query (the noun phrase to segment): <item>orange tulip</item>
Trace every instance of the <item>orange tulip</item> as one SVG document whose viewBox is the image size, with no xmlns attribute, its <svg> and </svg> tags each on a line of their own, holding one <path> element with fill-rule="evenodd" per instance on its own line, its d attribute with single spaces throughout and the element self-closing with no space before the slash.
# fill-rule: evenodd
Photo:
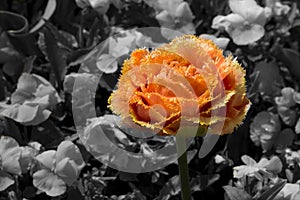
<svg viewBox="0 0 300 200">
<path fill-rule="evenodd" d="M 187 127 L 209 127 L 214 131 L 219 124 L 223 125 L 219 134 L 225 134 L 233 132 L 235 127 L 242 123 L 251 102 L 246 97 L 245 77 L 245 72 L 237 61 L 230 56 L 225 58 L 222 51 L 211 41 L 191 35 L 185 35 L 175 39 L 171 42 L 150 52 L 146 49 L 138 49 L 133 52 L 128 60 L 124 61 L 122 72 L 118 84 L 118 89 L 114 91 L 109 99 L 109 107 L 115 113 L 121 116 L 123 123 L 131 125 L 137 125 L 151 129 L 163 135 L 175 135 L 180 128 Z"/>
</svg>

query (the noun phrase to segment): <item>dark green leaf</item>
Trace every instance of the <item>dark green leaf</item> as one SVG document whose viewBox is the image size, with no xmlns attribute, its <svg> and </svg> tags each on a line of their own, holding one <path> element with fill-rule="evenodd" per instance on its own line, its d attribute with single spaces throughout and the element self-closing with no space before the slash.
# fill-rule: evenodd
<svg viewBox="0 0 300 200">
<path fill-rule="evenodd" d="M 31 27 L 30 33 L 33 33 L 37 31 L 45 25 L 45 21 L 48 21 L 53 14 L 56 8 L 56 0 L 48 0 L 48 2 L 44 13 L 42 17 L 36 25 L 32 28 Z"/>
<path fill-rule="evenodd" d="M 45 46 L 46 46 L 45 50 L 47 54 L 47 57 L 51 65 L 56 78 L 57 84 L 59 89 L 61 89 L 61 82 L 64 78 L 66 71 L 66 66 L 67 66 L 66 62 L 66 58 L 62 51 L 59 47 L 55 37 L 54 36 L 53 30 L 52 30 L 50 25 L 44 30 L 45 38 Z"/>
<path fill-rule="evenodd" d="M 276 184 L 271 188 L 266 191 L 262 194 L 261 195 L 257 200 L 273 200 L 276 196 L 281 190 L 284 187 L 286 183 L 286 181 L 281 181 L 283 182 L 279 182 Z"/>
<path fill-rule="evenodd" d="M 245 191 L 241 189 L 235 187 L 229 186 L 223 186 L 224 190 L 225 190 L 226 194 L 230 200 L 252 200 L 252 197 Z"/>
<path fill-rule="evenodd" d="M 251 88 L 249 92 L 250 93 L 254 92 L 255 93 L 259 92 L 261 95 L 268 96 L 274 96 L 280 92 L 280 86 L 282 83 L 282 79 L 280 75 L 279 68 L 275 61 L 267 62 L 264 61 L 256 63 L 253 74 L 254 78 L 255 76 L 255 81 Z"/>
<path fill-rule="evenodd" d="M 28 28 L 28 23 L 27 19 L 23 16 L 18 14 L 2 10 L 1 12 L 0 10 L 0 25 L 2 29 L 7 31 L 9 34 L 13 34 L 15 35 L 19 34 L 23 34 L 27 32 Z"/>
<path fill-rule="evenodd" d="M 294 131 L 290 128 L 287 128 L 283 130 L 279 133 L 277 140 L 275 144 L 275 147 L 282 149 L 283 149 L 291 145 L 292 145 L 295 135 Z"/>
<path fill-rule="evenodd" d="M 195 178 L 192 178 L 190 185 L 191 189 L 191 192 L 201 191 L 208 187 L 220 178 L 220 175 L 216 174 L 212 174 L 214 175 L 200 175 Z"/>
<path fill-rule="evenodd" d="M 180 180 L 179 176 L 175 176 L 170 179 L 169 180 L 165 185 L 160 192 L 158 200 L 166 200 L 170 199 L 171 196 L 173 196 L 177 195 L 180 191 L 181 186 L 180 185 Z"/>
<path fill-rule="evenodd" d="M 14 48 L 22 53 L 22 54 L 27 55 L 36 55 L 40 56 L 42 55 L 36 44 L 35 39 L 35 35 L 33 34 L 28 34 L 28 30 L 29 26 L 27 19 L 23 16 L 12 12 L 4 11 L 0 11 L 0 25 L 1 29 L 2 29 L 8 33 L 8 37 L 11 43 L 14 47 Z"/>
<path fill-rule="evenodd" d="M 27 73 L 31 73 L 32 70 L 34 65 L 34 61 L 36 60 L 36 56 L 30 56 L 29 58 L 28 56 L 25 60 L 23 71 L 23 72 Z"/>
<path fill-rule="evenodd" d="M 58 145 L 64 138 L 64 134 L 63 133 L 52 121 L 48 120 L 43 123 L 42 123 L 38 126 L 33 127 L 32 133 L 31 136 L 31 140 L 36 141 L 37 141 L 47 148 L 53 147 Z"/>
<path fill-rule="evenodd" d="M 76 187 L 77 188 L 72 188 L 69 190 L 68 191 L 68 195 L 67 200 L 83 200 L 85 199 L 82 195 L 78 188 Z"/>
<path fill-rule="evenodd" d="M 137 176 L 139 175 L 136 173 L 129 173 L 120 171 L 119 174 L 119 179 L 125 182 L 127 182 L 138 181 Z"/>
<path fill-rule="evenodd" d="M 35 197 L 37 190 L 35 187 L 31 186 L 26 186 L 22 193 L 23 196 L 28 199 L 33 198 Z"/>
<path fill-rule="evenodd" d="M 0 69 L 0 86 L 1 84 L 0 91 L 0 101 L 6 100 L 5 99 L 5 90 L 4 77 L 2 72 Z"/>
<path fill-rule="evenodd" d="M 22 137 L 21 133 L 18 127 L 15 122 L 12 119 L 6 118 L 4 120 L 4 131 L 5 135 L 13 137 L 20 145 L 24 145 L 25 143 L 25 142 Z"/>
<path fill-rule="evenodd" d="M 296 79 L 300 80 L 300 72 L 299 68 L 300 64 L 300 56 L 298 52 L 292 49 L 288 48 L 282 48 L 278 47 L 275 51 L 276 51 L 277 58 L 283 62 L 288 68 L 290 72 Z"/>
<path fill-rule="evenodd" d="M 3 65 L 3 72 L 9 76 L 17 78 L 20 76 L 23 70 L 23 64 L 22 60 L 18 57 L 15 57 L 14 55 L 13 59 L 10 60 Z"/>
</svg>

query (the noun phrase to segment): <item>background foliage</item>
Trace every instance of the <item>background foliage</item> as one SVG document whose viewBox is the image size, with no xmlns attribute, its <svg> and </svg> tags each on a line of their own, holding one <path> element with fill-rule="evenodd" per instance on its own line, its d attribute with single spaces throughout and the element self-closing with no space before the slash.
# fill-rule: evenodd
<svg viewBox="0 0 300 200">
<path fill-rule="evenodd" d="M 133 151 L 139 151 L 145 154 L 169 142 L 167 138 L 158 137 L 145 143 L 126 135 L 124 131 L 113 126 L 112 116 L 107 108 L 107 100 L 117 81 L 122 63 L 130 54 L 130 49 L 152 45 L 158 45 L 160 41 L 152 41 L 147 32 L 140 32 L 132 28 L 141 27 L 163 27 L 212 39 L 227 55 L 233 54 L 247 71 L 248 96 L 251 100 L 252 106 L 243 125 L 232 134 L 223 136 L 209 155 L 201 160 L 197 153 L 201 144 L 201 138 L 195 139 L 189 151 L 190 184 L 194 199 L 228 199 L 232 200 L 269 199 L 283 199 L 294 200 L 299 199 L 300 159 L 299 143 L 300 123 L 299 113 L 300 95 L 299 91 L 300 71 L 300 16 L 299 12 L 300 4 L 299 0 L 240 0 L 200 0 L 66 0 L 62 1 L 48 0 L 0 0 L 0 136 L 0 199 L 108 199 L 112 200 L 135 199 L 180 199 L 180 189 L 177 164 L 175 163 L 155 172 L 139 174 L 132 174 L 118 171 L 103 165 L 88 152 L 77 136 L 72 113 L 72 93 L 79 94 L 81 89 L 73 90 L 74 78 L 88 80 L 91 86 L 97 84 L 97 94 L 94 98 L 88 95 L 82 96 L 82 102 L 75 106 L 83 111 L 82 118 L 88 112 L 86 103 L 94 100 L 98 118 L 89 119 L 87 126 L 82 129 L 91 136 L 95 126 L 102 126 L 119 147 Z M 109 42 L 116 45 L 101 56 L 97 56 L 97 45 L 115 33 L 120 33 Z M 94 73 L 102 73 L 102 79 L 98 83 Z M 160 37 L 170 37 L 169 32 L 161 32 Z M 80 65 L 85 71 L 78 72 Z"/>
</svg>

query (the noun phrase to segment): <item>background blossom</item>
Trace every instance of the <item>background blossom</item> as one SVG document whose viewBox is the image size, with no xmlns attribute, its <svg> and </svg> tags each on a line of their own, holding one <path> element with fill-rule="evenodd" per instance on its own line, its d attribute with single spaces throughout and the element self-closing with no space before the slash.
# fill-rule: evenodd
<svg viewBox="0 0 300 200">
<path fill-rule="evenodd" d="M 251 140 L 253 141 L 255 145 L 260 146 L 266 151 L 271 149 L 276 140 L 281 128 L 281 126 L 279 120 L 278 115 L 271 113 L 263 111 L 256 115 L 252 123 L 251 122 L 250 131 L 251 135 L 250 136 Z"/>
<path fill-rule="evenodd" d="M 49 150 L 39 154 L 36 158 L 41 165 L 41 169 L 37 171 L 33 174 L 33 183 L 37 188 L 46 193 L 50 196 L 58 196 L 62 194 L 66 191 L 66 185 L 71 186 L 77 178 L 81 170 L 85 164 L 83 160 L 80 152 L 77 146 L 75 146 L 72 142 L 68 141 L 64 141 L 58 146 L 57 151 L 53 150 Z"/>
<path fill-rule="evenodd" d="M 14 175 L 21 175 L 21 167 L 19 161 L 21 154 L 21 150 L 18 144 L 13 138 L 9 137 L 2 136 L 0 139 L 0 191 L 4 190 L 15 182 L 13 177 L 11 176 Z"/>
<path fill-rule="evenodd" d="M 253 0 L 229 0 L 229 7 L 233 13 L 225 16 L 221 15 L 216 16 L 213 20 L 212 24 L 212 28 L 217 29 L 225 29 L 226 31 L 231 37 L 236 44 L 241 45 L 246 45 L 254 42 L 258 40 L 265 35 L 265 31 L 264 26 L 267 20 L 267 13 L 268 11 L 264 8 L 260 6 Z"/>
</svg>

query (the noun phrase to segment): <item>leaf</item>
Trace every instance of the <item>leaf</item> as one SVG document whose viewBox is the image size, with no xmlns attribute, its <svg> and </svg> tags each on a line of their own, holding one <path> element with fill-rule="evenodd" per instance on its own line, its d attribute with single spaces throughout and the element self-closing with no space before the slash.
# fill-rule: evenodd
<svg viewBox="0 0 300 200">
<path fill-rule="evenodd" d="M 196 177 L 191 179 L 190 188 L 191 186 L 191 192 L 194 192 L 201 191 L 208 187 L 218 180 L 219 180 L 220 176 L 219 174 L 214 174 L 210 175 L 200 175 Z"/>
<path fill-rule="evenodd" d="M 282 79 L 280 75 L 279 68 L 275 61 L 268 62 L 262 61 L 263 62 L 258 62 L 255 66 L 253 74 L 257 74 L 257 80 L 256 80 L 258 85 L 254 86 L 252 90 L 256 92 L 257 90 L 261 95 L 266 96 L 277 96 L 277 95 L 280 91 L 279 87 L 282 85 Z"/>
<path fill-rule="evenodd" d="M 299 68 L 300 62 L 300 56 L 298 52 L 292 49 L 288 48 L 283 48 L 279 46 L 276 46 L 274 52 L 273 52 L 277 58 L 283 62 L 288 68 L 292 76 L 293 76 L 298 80 L 300 80 L 300 72 Z"/>
<path fill-rule="evenodd" d="M 18 57 L 14 56 L 13 59 L 10 60 L 3 65 L 3 72 L 9 76 L 14 77 L 18 77 L 22 74 L 23 68 L 23 63 L 21 59 L 21 57 Z"/>
<path fill-rule="evenodd" d="M 0 33 L 0 63 L 3 64 L 17 57 L 20 57 L 20 53 L 14 49 L 14 47 L 10 44 L 8 36 L 6 34 L 2 33 L 1 35 Z M 1 44 L 2 43 L 4 44 Z"/>
<path fill-rule="evenodd" d="M 61 83 L 64 78 L 67 68 L 66 58 L 64 54 L 58 45 L 51 26 L 49 25 L 48 24 L 46 29 L 44 29 L 45 41 L 45 46 L 46 46 L 45 50 L 47 54 L 47 57 L 51 65 L 54 72 L 59 90 L 61 89 Z"/>
<path fill-rule="evenodd" d="M 34 126 L 32 131 L 31 134 L 31 140 L 36 141 L 37 141 L 47 148 L 55 147 L 62 141 L 64 137 L 64 133 L 57 127 L 55 123 L 50 120 L 46 120 L 46 121 L 42 123 L 37 126 Z"/>
<path fill-rule="evenodd" d="M 73 187 L 68 190 L 67 200 L 83 200 L 85 199 L 84 196 L 83 196 L 78 188 L 79 187 L 73 188 Z"/>
<path fill-rule="evenodd" d="M 25 73 L 31 73 L 32 70 L 34 66 L 34 61 L 35 61 L 37 57 L 35 56 L 29 56 L 31 57 L 27 57 L 25 60 L 23 71 Z"/>
<path fill-rule="evenodd" d="M 37 189 L 35 187 L 31 186 L 26 186 L 22 193 L 23 197 L 29 199 L 34 198 L 37 192 Z"/>
<path fill-rule="evenodd" d="M 30 33 L 33 33 L 37 31 L 45 25 L 45 22 L 49 20 L 53 14 L 56 8 L 56 0 L 48 0 L 48 2 L 43 15 L 41 19 L 39 21 L 35 26 L 31 28 Z"/>
<path fill-rule="evenodd" d="M 119 176 L 118 176 L 120 180 L 126 182 L 130 182 L 139 181 L 137 177 L 139 175 L 135 173 L 129 173 L 120 171 L 119 174 Z"/>
<path fill-rule="evenodd" d="M 41 53 L 36 44 L 35 39 L 35 35 L 33 34 L 28 34 L 28 30 L 29 26 L 27 19 L 23 16 L 18 14 L 2 10 L 1 12 L 0 10 L 0 25 L 2 29 L 8 33 L 8 37 L 10 42 L 14 47 L 14 48 L 20 52 L 25 55 L 36 55 L 41 56 Z"/>
<path fill-rule="evenodd" d="M 5 91 L 6 87 L 4 81 L 4 77 L 2 71 L 0 71 L 0 85 L 3 87 L 0 87 L 0 102 L 4 100 L 5 100 L 6 96 L 6 89 Z"/>
<path fill-rule="evenodd" d="M 79 45 L 75 37 L 75 36 L 68 32 L 62 30 L 58 30 L 56 36 L 57 37 L 58 37 L 60 43 L 62 43 L 62 45 L 66 47 L 71 49 L 74 48 L 78 48 L 79 46 Z"/>
<path fill-rule="evenodd" d="M 223 186 L 224 189 L 226 193 L 230 200 L 252 200 L 252 198 L 248 193 L 241 189 L 239 189 L 235 187 L 227 186 Z"/>
<path fill-rule="evenodd" d="M 75 0 L 77 6 L 81 8 L 85 8 L 89 6 L 89 2 L 85 0 Z"/>
<path fill-rule="evenodd" d="M 23 16 L 15 13 L 1 10 L 0 13 L 0 22 L 1 28 L 11 34 L 24 34 L 28 29 L 28 23 L 27 19 Z"/>
<path fill-rule="evenodd" d="M 9 118 L 4 118 L 4 135 L 12 137 L 19 143 L 17 144 L 24 145 L 28 143 L 23 140 L 23 137 L 18 126 L 16 125 L 15 121 Z M 0 107 L 1 109 L 1 105 L 0 103 Z"/>
<path fill-rule="evenodd" d="M 283 182 L 279 182 L 276 184 L 274 186 L 263 193 L 261 194 L 257 200 L 273 200 L 276 196 L 281 190 L 285 185 L 286 183 L 286 181 L 281 181 Z"/>
<path fill-rule="evenodd" d="M 292 145 L 295 135 L 292 129 L 290 128 L 286 128 L 280 132 L 278 136 L 277 140 L 275 144 L 276 150 L 278 150 L 282 151 L 287 147 L 291 145 Z"/>
<path fill-rule="evenodd" d="M 180 183 L 180 179 L 178 175 L 169 179 L 168 181 L 160 191 L 159 195 L 159 199 L 162 200 L 166 200 L 170 199 L 170 197 L 177 195 L 180 191 L 181 188 Z"/>
</svg>

